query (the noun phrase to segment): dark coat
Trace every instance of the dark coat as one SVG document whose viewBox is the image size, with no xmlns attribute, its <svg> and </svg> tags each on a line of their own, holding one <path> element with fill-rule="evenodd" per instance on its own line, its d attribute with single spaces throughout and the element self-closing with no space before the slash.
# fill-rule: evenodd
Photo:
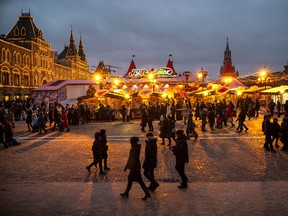
<svg viewBox="0 0 288 216">
<path fill-rule="evenodd" d="M 140 126 L 145 127 L 147 126 L 147 114 L 145 110 L 143 110 L 141 114 L 141 121 Z"/>
<path fill-rule="evenodd" d="M 92 147 L 93 155 L 94 159 L 94 163 L 98 163 L 101 162 L 102 158 L 102 150 L 100 140 L 94 140 Z"/>
<path fill-rule="evenodd" d="M 183 133 L 183 135 L 177 138 L 176 141 L 176 145 L 172 150 L 176 158 L 176 163 L 187 163 L 189 162 L 188 147 L 186 139 L 186 137 Z"/>
<path fill-rule="evenodd" d="M 161 123 L 160 135 L 161 133 L 161 138 L 170 138 L 171 132 L 169 121 L 167 118 L 165 118 L 161 121 L 160 125 Z"/>
<path fill-rule="evenodd" d="M 108 150 L 107 140 L 106 135 L 101 136 L 103 135 L 100 136 L 100 141 L 102 153 L 102 158 L 107 158 L 108 156 L 107 152 Z"/>
<path fill-rule="evenodd" d="M 157 146 L 156 141 L 157 143 L 157 138 L 152 137 L 148 137 L 148 139 L 144 142 L 146 142 L 145 153 L 145 159 L 142 167 L 144 168 L 142 169 L 156 168 L 157 162 Z"/>
<path fill-rule="evenodd" d="M 128 180 L 130 181 L 134 181 L 138 182 L 138 181 L 142 180 L 141 171 L 141 165 L 139 157 L 140 156 L 141 146 L 140 144 L 135 143 L 131 145 L 133 146 L 132 147 L 130 151 L 129 156 L 127 163 L 125 167 L 125 171 L 126 169 L 130 169 L 129 175 L 128 176 Z"/>
</svg>

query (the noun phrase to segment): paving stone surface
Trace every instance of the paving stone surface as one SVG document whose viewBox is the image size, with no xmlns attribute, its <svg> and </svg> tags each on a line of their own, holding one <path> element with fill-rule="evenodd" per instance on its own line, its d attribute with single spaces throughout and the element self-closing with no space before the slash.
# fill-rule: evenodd
<svg viewBox="0 0 288 216">
<path fill-rule="evenodd" d="M 119 193 L 125 190 L 128 172 L 123 171 L 130 150 L 129 137 L 138 136 L 142 145 L 141 156 L 141 162 L 144 160 L 145 137 L 146 133 L 141 132 L 138 119 L 130 122 L 97 122 L 76 126 L 71 126 L 71 132 L 61 132 L 48 130 L 47 134 L 29 133 L 24 122 L 17 122 L 14 134 L 20 145 L 0 150 L 0 215 L 166 215 L 270 215 L 277 210 L 277 215 L 287 215 L 287 205 L 282 202 L 288 198 L 287 188 L 288 172 L 288 154 L 279 149 L 274 153 L 265 151 L 263 147 L 264 137 L 261 130 L 262 116 L 246 122 L 249 130 L 240 134 L 236 133 L 236 128 L 229 126 L 211 131 L 203 132 L 196 128 L 200 137 L 196 140 L 192 139 L 188 141 L 189 149 L 189 162 L 186 167 L 186 171 L 189 181 L 189 188 L 183 192 L 178 190 L 177 186 L 180 179 L 175 169 L 175 159 L 167 145 L 161 145 L 162 140 L 158 139 L 158 165 L 155 171 L 155 176 L 161 185 L 147 205 L 139 199 L 143 195 L 139 186 L 133 186 L 129 200 L 122 200 Z M 88 173 L 85 167 L 93 160 L 91 149 L 94 133 L 104 127 L 107 131 L 109 150 L 108 164 L 111 169 L 104 175 L 99 175 L 99 168 L 91 168 L 92 172 Z M 185 129 L 184 123 L 179 120 L 176 124 L 177 129 Z M 178 207 L 173 210 L 174 202 Z M 155 136 L 160 135 L 156 129 Z M 157 129 L 157 121 L 153 126 Z M 200 126 L 200 120 L 195 123 Z M 279 140 L 280 148 L 283 144 Z"/>
</svg>

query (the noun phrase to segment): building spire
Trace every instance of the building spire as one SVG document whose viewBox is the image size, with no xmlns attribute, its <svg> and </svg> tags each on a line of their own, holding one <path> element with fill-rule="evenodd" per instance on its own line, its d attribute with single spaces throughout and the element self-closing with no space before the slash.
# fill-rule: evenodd
<svg viewBox="0 0 288 216">
<path fill-rule="evenodd" d="M 77 50 L 75 42 L 73 33 L 72 28 L 72 24 L 71 26 L 71 30 L 70 39 L 70 43 L 68 48 L 68 52 L 67 55 L 70 56 L 77 56 Z"/>
<path fill-rule="evenodd" d="M 81 60 L 86 61 L 86 58 L 83 45 L 82 42 L 81 31 L 80 33 L 80 39 L 78 51 L 79 51 L 78 54 L 80 56 Z"/>
<path fill-rule="evenodd" d="M 226 51 L 230 51 L 229 46 L 228 38 L 229 39 L 227 36 L 226 41 L 227 39 L 226 47 Z"/>
</svg>

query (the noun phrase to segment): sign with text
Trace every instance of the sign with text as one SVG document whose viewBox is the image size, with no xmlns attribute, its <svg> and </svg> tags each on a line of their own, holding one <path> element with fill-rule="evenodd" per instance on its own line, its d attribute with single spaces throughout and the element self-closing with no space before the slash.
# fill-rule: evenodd
<svg viewBox="0 0 288 216">
<path fill-rule="evenodd" d="M 132 78 L 142 78 L 149 73 L 153 73 L 155 76 L 156 77 L 174 77 L 172 69 L 167 67 L 160 67 L 162 68 L 152 69 L 147 71 L 146 69 L 134 69 L 130 72 L 129 77 Z"/>
</svg>

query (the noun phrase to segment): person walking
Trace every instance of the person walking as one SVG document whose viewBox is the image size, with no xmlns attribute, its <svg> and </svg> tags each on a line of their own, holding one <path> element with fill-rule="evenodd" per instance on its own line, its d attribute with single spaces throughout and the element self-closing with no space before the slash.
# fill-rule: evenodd
<svg viewBox="0 0 288 216">
<path fill-rule="evenodd" d="M 129 153 L 129 157 L 126 165 L 124 169 L 125 173 L 127 169 L 131 169 L 130 170 L 128 177 L 128 181 L 126 189 L 124 193 L 120 193 L 121 197 L 127 198 L 129 197 L 129 193 L 132 187 L 133 182 L 138 182 L 140 185 L 145 194 L 145 196 L 141 199 L 146 200 L 151 197 L 151 196 L 145 184 L 142 179 L 141 170 L 141 166 L 139 156 L 140 156 L 141 146 L 141 145 L 137 143 L 139 142 L 139 138 L 137 137 L 132 137 L 130 138 L 131 148 Z"/>
<path fill-rule="evenodd" d="M 272 129 L 273 126 L 270 120 L 271 118 L 271 114 L 268 114 L 266 119 L 265 120 L 264 124 L 265 136 L 265 142 L 264 146 L 267 151 L 271 150 L 272 152 L 276 152 L 275 151 L 272 144 L 272 137 L 271 139 L 272 134 L 273 128 Z"/>
<path fill-rule="evenodd" d="M 61 118 L 61 123 L 62 121 L 61 126 L 61 132 L 64 132 L 64 129 L 67 128 L 67 132 L 71 131 L 70 130 L 68 123 L 68 120 L 67 113 L 64 107 L 63 106 L 61 113 L 62 113 Z"/>
<path fill-rule="evenodd" d="M 169 142 L 170 145 L 171 143 L 171 136 L 170 138 L 171 133 L 170 128 L 169 121 L 166 116 L 163 116 L 162 120 L 160 122 L 160 137 L 162 138 L 162 142 L 161 145 L 165 145 L 165 138 L 167 138 Z"/>
<path fill-rule="evenodd" d="M 276 140 L 275 143 L 275 147 L 278 148 L 279 148 L 278 142 L 280 130 L 280 126 L 278 122 L 278 119 L 276 118 L 274 118 L 272 128 L 272 146 L 275 139 Z"/>
<path fill-rule="evenodd" d="M 107 165 L 108 152 L 108 148 L 107 141 L 106 131 L 105 129 L 101 129 L 100 132 L 100 141 L 102 154 L 102 158 L 104 162 L 104 170 L 110 170 L 110 169 Z M 102 167 L 102 165 L 101 163 L 100 167 Z M 101 162 L 102 164 L 102 160 Z"/>
<path fill-rule="evenodd" d="M 280 129 L 280 139 L 283 144 L 283 146 L 281 150 L 286 151 L 288 151 L 288 113 L 286 113 L 285 116 L 282 121 Z"/>
<path fill-rule="evenodd" d="M 178 187 L 178 188 L 182 189 L 187 188 L 187 186 L 188 178 L 186 177 L 185 170 L 185 163 L 189 163 L 188 147 L 185 134 L 183 130 L 177 130 L 176 133 L 176 146 L 171 147 L 171 149 L 176 159 L 176 163 L 175 167 L 180 176 L 182 181 Z"/>
<path fill-rule="evenodd" d="M 145 159 L 142 167 L 144 170 L 144 175 L 150 182 L 150 186 L 148 186 L 148 189 L 154 192 L 159 185 L 154 176 L 154 169 L 156 168 L 157 164 L 157 138 L 153 137 L 153 133 L 147 133 L 146 137 L 147 137 L 145 149 Z"/>
<path fill-rule="evenodd" d="M 238 127 L 237 129 L 238 133 L 241 133 L 243 129 L 243 127 L 245 128 L 245 132 L 247 132 L 248 128 L 244 123 L 246 117 L 246 113 L 243 107 L 241 109 L 240 107 L 240 112 L 238 116 Z"/>
<path fill-rule="evenodd" d="M 186 130 L 187 139 L 190 139 L 190 137 L 195 137 L 195 141 L 198 137 L 198 135 L 195 129 L 195 124 L 192 117 L 193 117 L 193 116 L 192 112 L 189 112 L 188 117 L 187 125 Z"/>
<path fill-rule="evenodd" d="M 43 129 L 46 134 L 47 132 L 46 128 L 45 130 L 46 125 L 46 121 L 42 111 L 40 111 L 39 114 L 37 121 L 38 128 L 39 130 L 39 134 L 42 134 L 42 131 Z"/>
<path fill-rule="evenodd" d="M 32 109 L 28 109 L 27 114 L 26 121 L 28 129 L 28 132 L 33 131 L 32 120 Z"/>
<path fill-rule="evenodd" d="M 143 108 L 141 114 L 141 124 L 140 122 L 141 130 L 142 132 L 146 132 L 145 129 L 145 128 L 147 125 L 147 112 L 146 108 Z"/>
<path fill-rule="evenodd" d="M 103 171 L 102 166 L 102 151 L 101 147 L 100 138 L 101 134 L 99 132 L 95 132 L 94 137 L 95 139 L 92 146 L 93 158 L 93 162 L 88 166 L 85 168 L 89 171 L 87 172 L 91 172 L 91 170 L 90 170 L 93 165 L 96 167 L 99 162 L 100 174 L 107 174 Z"/>
<path fill-rule="evenodd" d="M 281 107 L 282 105 L 279 99 L 278 99 L 276 107 L 277 108 L 278 118 L 281 116 Z"/>
<path fill-rule="evenodd" d="M 260 105 L 259 99 L 256 99 L 255 103 L 255 107 L 256 117 L 260 116 L 259 115 Z"/>
<path fill-rule="evenodd" d="M 120 112 L 122 116 L 122 122 L 125 122 L 126 116 L 126 111 L 127 113 L 126 106 L 123 104 L 121 108 Z"/>
</svg>

